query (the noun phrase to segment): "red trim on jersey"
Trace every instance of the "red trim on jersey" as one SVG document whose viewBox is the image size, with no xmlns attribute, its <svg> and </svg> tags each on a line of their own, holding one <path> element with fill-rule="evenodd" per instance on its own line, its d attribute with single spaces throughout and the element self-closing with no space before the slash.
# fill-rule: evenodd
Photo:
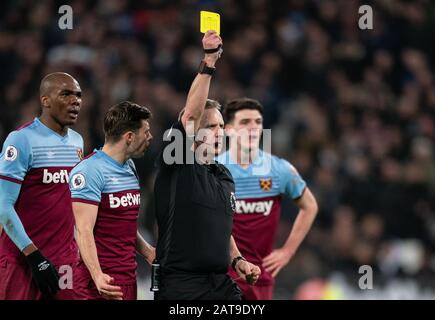
<svg viewBox="0 0 435 320">
<path fill-rule="evenodd" d="M 17 179 L 1 175 L 0 174 L 0 179 L 1 179 L 11 182 L 18 184 L 22 184 L 22 181 Z"/>
<path fill-rule="evenodd" d="M 75 168 L 80 162 L 84 161 L 84 160 L 89 158 L 95 154 L 97 153 L 95 151 L 91 153 L 85 157 L 81 160 L 75 165 L 72 167 Z"/>
<path fill-rule="evenodd" d="M 25 123 L 17 128 L 16 131 L 23 129 L 31 125 L 34 121 L 33 119 L 32 121 Z"/>
<path fill-rule="evenodd" d="M 129 190 L 124 190 L 111 192 L 107 192 L 101 193 L 102 196 L 105 195 L 109 196 L 111 194 L 115 195 L 116 194 L 124 194 L 122 195 L 129 193 L 136 193 L 134 192 L 140 193 L 140 189 L 127 189 Z"/>
<path fill-rule="evenodd" d="M 85 157 L 84 157 L 82 161 L 89 158 L 97 153 L 94 151 L 88 155 Z"/>
<path fill-rule="evenodd" d="M 298 197 L 292 199 L 293 201 L 297 201 L 297 200 L 301 199 L 305 192 L 307 188 L 307 186 L 305 186 L 301 193 Z"/>
<path fill-rule="evenodd" d="M 91 200 L 84 199 L 78 198 L 72 198 L 71 201 L 74 202 L 78 202 L 88 204 L 99 206 L 100 202 L 95 201 Z"/>
</svg>

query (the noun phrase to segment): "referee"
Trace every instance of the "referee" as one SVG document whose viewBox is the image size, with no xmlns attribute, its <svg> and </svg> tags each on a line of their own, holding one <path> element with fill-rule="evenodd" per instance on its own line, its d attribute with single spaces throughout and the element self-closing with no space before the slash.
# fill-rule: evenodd
<svg viewBox="0 0 435 320">
<path fill-rule="evenodd" d="M 198 73 L 192 84 L 187 98 L 186 105 L 180 115 L 179 120 L 171 129 L 165 137 L 166 142 L 158 161 L 160 165 L 154 189 L 157 222 L 159 230 L 155 265 L 158 265 L 158 290 L 155 295 L 155 300 L 241 300 L 240 290 L 227 274 L 229 264 L 244 279 L 254 284 L 260 275 L 260 268 L 246 261 L 241 255 L 231 235 L 232 229 L 233 213 L 235 209 L 234 183 L 230 173 L 223 165 L 215 163 L 213 159 L 222 147 L 224 126 L 219 104 L 215 101 L 207 99 L 212 75 L 215 69 L 215 64 L 221 53 L 222 39 L 213 31 L 208 31 L 202 40 L 205 56 L 200 65 Z M 175 150 L 175 160 L 170 156 L 174 153 L 167 150 Z"/>
</svg>

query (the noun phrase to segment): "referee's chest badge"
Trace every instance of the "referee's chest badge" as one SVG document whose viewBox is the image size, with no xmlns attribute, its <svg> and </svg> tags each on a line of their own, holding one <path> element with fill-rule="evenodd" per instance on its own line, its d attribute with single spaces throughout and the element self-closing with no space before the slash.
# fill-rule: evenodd
<svg viewBox="0 0 435 320">
<path fill-rule="evenodd" d="M 236 210 L 236 198 L 234 192 L 231 192 L 230 197 L 230 202 L 232 211 L 235 212 Z"/>
<path fill-rule="evenodd" d="M 260 179 L 259 182 L 260 187 L 262 190 L 263 191 L 269 191 L 272 187 L 272 179 L 270 178 L 268 179 Z"/>
</svg>

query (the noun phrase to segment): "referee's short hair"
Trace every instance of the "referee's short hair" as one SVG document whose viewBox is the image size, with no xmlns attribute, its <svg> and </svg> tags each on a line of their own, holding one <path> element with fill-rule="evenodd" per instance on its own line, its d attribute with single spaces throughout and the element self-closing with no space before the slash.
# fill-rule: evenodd
<svg viewBox="0 0 435 320">
<path fill-rule="evenodd" d="M 145 107 L 129 101 L 124 101 L 111 107 L 106 113 L 104 119 L 104 129 L 105 137 L 106 141 L 114 142 L 118 142 L 123 134 L 129 131 L 135 131 L 142 127 L 142 120 L 148 120 L 152 115 L 149 109 Z"/>
<path fill-rule="evenodd" d="M 206 101 L 205 110 L 209 109 L 213 109 L 214 108 L 218 110 L 219 111 L 221 111 L 221 106 L 218 101 L 210 99 L 207 99 Z M 178 116 L 178 121 L 181 121 L 181 119 L 185 111 L 185 108 L 183 108 L 180 112 Z"/>
</svg>

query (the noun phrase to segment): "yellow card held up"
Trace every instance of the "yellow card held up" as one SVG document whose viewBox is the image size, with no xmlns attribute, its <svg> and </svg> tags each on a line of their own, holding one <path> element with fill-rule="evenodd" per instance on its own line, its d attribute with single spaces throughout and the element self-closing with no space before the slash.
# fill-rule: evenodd
<svg viewBox="0 0 435 320">
<path fill-rule="evenodd" d="M 217 13 L 206 11 L 200 11 L 200 31 L 201 33 L 205 33 L 209 30 L 213 30 L 217 32 L 218 35 L 220 35 L 220 15 Z"/>
</svg>

